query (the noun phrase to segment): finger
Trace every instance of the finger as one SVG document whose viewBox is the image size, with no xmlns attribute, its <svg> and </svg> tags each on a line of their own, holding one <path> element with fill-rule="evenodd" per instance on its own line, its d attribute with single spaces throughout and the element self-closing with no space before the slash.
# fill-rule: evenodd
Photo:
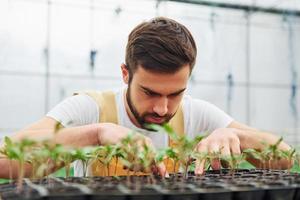
<svg viewBox="0 0 300 200">
<path fill-rule="evenodd" d="M 228 168 L 229 164 L 226 160 L 228 159 L 226 158 L 229 158 L 231 154 L 230 147 L 228 145 L 224 145 L 222 149 L 221 150 L 221 156 L 222 154 L 221 161 L 221 166 L 225 168 Z"/>
<path fill-rule="evenodd" d="M 215 155 L 219 155 L 217 154 L 219 153 L 221 148 L 220 147 L 218 144 L 212 143 L 214 144 L 209 145 L 208 150 L 209 150 L 209 154 L 213 156 Z"/>
<path fill-rule="evenodd" d="M 240 144 L 235 142 L 236 143 L 231 144 L 231 153 L 234 155 L 240 155 L 241 153 L 241 151 Z"/>
<path fill-rule="evenodd" d="M 209 152 L 211 156 L 210 162 L 212 169 L 217 170 L 221 168 L 221 166 L 219 154 L 220 150 L 220 146 L 216 144 L 213 144 L 209 146 Z"/>
<path fill-rule="evenodd" d="M 157 166 L 158 172 L 161 177 L 169 177 L 169 174 L 167 170 L 165 165 L 163 164 L 165 163 L 159 163 Z"/>
<path fill-rule="evenodd" d="M 195 163 L 195 173 L 196 175 L 200 175 L 204 174 L 205 169 L 206 157 L 205 155 L 203 159 L 197 159 Z M 206 143 L 201 142 L 197 144 L 196 150 L 197 152 L 205 154 L 207 153 L 207 147 Z"/>
<path fill-rule="evenodd" d="M 221 169 L 221 163 L 219 158 L 216 158 L 212 159 L 210 163 L 211 163 L 211 166 L 213 170 L 217 170 Z"/>
<path fill-rule="evenodd" d="M 160 175 L 162 177 L 169 177 L 169 175 L 164 164 L 163 163 L 156 165 L 152 165 L 151 168 L 152 173 L 156 175 Z"/>
<path fill-rule="evenodd" d="M 158 170 L 157 166 L 153 165 L 151 167 L 151 171 L 154 175 L 158 175 Z"/>
<path fill-rule="evenodd" d="M 228 145 L 224 145 L 223 147 L 222 145 L 221 151 L 221 155 L 227 157 L 225 156 L 230 156 L 231 153 L 230 148 Z"/>
<path fill-rule="evenodd" d="M 224 147 L 221 149 L 221 157 L 219 158 L 226 160 L 229 156 L 230 158 L 231 152 L 230 148 L 228 144 L 222 146 Z"/>
<path fill-rule="evenodd" d="M 206 159 L 201 160 L 201 161 L 197 159 L 195 165 L 195 173 L 196 175 L 200 175 L 204 174 L 205 170 L 204 171 L 205 167 Z"/>
</svg>

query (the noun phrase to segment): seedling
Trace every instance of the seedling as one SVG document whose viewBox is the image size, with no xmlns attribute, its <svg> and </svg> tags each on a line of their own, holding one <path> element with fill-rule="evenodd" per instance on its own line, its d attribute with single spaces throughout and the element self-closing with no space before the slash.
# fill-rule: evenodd
<svg viewBox="0 0 300 200">
<path fill-rule="evenodd" d="M 75 159 L 73 154 L 71 153 L 75 151 L 74 150 L 70 148 L 63 148 L 59 155 L 58 159 L 58 163 L 60 163 L 59 165 L 63 166 L 64 164 L 65 168 L 65 175 L 67 179 L 70 175 L 71 164 Z"/>
<path fill-rule="evenodd" d="M 199 152 L 194 148 L 205 136 L 198 136 L 192 139 L 184 135 L 179 135 L 173 131 L 171 127 L 167 125 L 161 126 L 155 125 L 151 125 L 152 129 L 168 134 L 171 146 L 161 150 L 155 151 L 150 142 L 142 135 L 138 133 L 132 132 L 118 144 L 94 147 L 74 148 L 68 148 L 50 141 L 35 142 L 27 139 L 22 140 L 19 142 L 14 142 L 6 136 L 4 140 L 5 145 L 0 151 L 3 154 L 11 161 L 15 160 L 19 163 L 18 182 L 18 191 L 22 190 L 22 180 L 24 176 L 24 167 L 26 162 L 29 162 L 32 166 L 33 171 L 32 178 L 39 178 L 49 174 L 52 170 L 60 167 L 64 165 L 66 170 L 66 177 L 69 177 L 70 165 L 75 159 L 81 161 L 83 166 L 83 176 L 87 177 L 87 168 L 91 161 L 96 159 L 104 165 L 108 176 L 113 175 L 112 169 L 110 167 L 112 163 L 117 166 L 120 161 L 127 169 L 127 174 L 130 175 L 130 171 L 134 171 L 131 174 L 135 175 L 140 172 L 150 173 L 149 179 L 149 183 L 154 183 L 154 179 L 151 173 L 152 166 L 161 163 L 167 158 L 166 162 L 167 168 L 171 160 L 172 172 L 176 174 L 176 178 L 178 178 L 176 171 L 178 167 L 183 170 L 182 182 L 187 177 L 189 169 L 194 160 L 208 160 L 215 159 L 224 160 L 228 163 L 232 173 L 236 170 L 241 162 L 247 157 L 251 157 L 262 162 L 263 168 L 270 167 L 276 167 L 272 163 L 284 158 L 289 160 L 289 163 L 292 163 L 294 159 L 299 157 L 294 148 L 288 151 L 282 151 L 278 148 L 283 139 L 281 137 L 275 144 L 267 145 L 260 151 L 253 149 L 247 149 L 243 151 L 241 155 L 222 156 L 220 151 L 212 153 L 203 152 Z M 56 134 L 63 127 L 59 124 L 57 124 L 54 130 Z M 129 175 L 126 180 L 129 186 L 131 184 Z M 114 170 L 114 176 L 116 174 L 117 167 Z M 12 177 L 12 173 L 10 170 L 10 177 Z"/>
<path fill-rule="evenodd" d="M 95 154 L 95 159 L 97 160 L 105 166 L 107 170 L 107 175 L 110 176 L 110 164 L 112 160 L 116 155 L 118 153 L 117 150 L 117 146 L 115 145 L 108 145 L 104 146 L 101 146 L 96 149 L 93 154 Z"/>
<path fill-rule="evenodd" d="M 169 148 L 166 148 L 164 154 L 165 154 L 167 158 L 167 162 L 166 166 L 170 165 L 169 164 L 169 163 L 170 158 L 173 162 L 173 174 L 177 173 L 176 172 L 176 168 L 178 163 L 179 163 L 178 150 L 171 147 L 167 147 Z"/>
<path fill-rule="evenodd" d="M 174 161 L 174 170 L 175 172 L 177 162 L 181 163 L 180 164 L 184 169 L 184 178 L 188 178 L 188 173 L 189 167 L 191 164 L 193 160 L 193 156 L 194 150 L 196 146 L 204 137 L 202 136 L 197 136 L 193 139 L 189 139 L 186 135 L 180 135 L 176 133 L 175 132 L 168 124 L 166 124 L 162 127 L 158 125 L 153 124 L 148 126 L 151 128 L 151 129 L 166 133 L 168 134 L 170 138 L 173 143 L 173 147 L 167 149 L 166 154 L 168 156 Z"/>
<path fill-rule="evenodd" d="M 264 143 L 265 147 L 262 151 L 261 154 L 261 156 L 264 162 L 264 167 L 262 168 L 266 168 L 267 165 L 268 167 L 269 168 L 277 167 L 272 165 L 271 161 L 275 161 L 274 165 L 281 157 L 282 159 L 282 153 L 278 148 L 280 144 L 283 140 L 283 138 L 281 137 L 275 142 L 277 143 L 268 145 Z"/>
<path fill-rule="evenodd" d="M 22 189 L 22 183 L 24 175 L 24 173 L 25 161 L 28 160 L 29 156 L 30 148 L 32 148 L 35 143 L 36 142 L 26 139 L 24 139 L 19 142 L 13 142 L 9 137 L 5 137 L 4 142 L 5 140 L 5 150 L 1 151 L 11 160 L 17 160 L 19 164 L 18 169 L 18 191 L 19 193 Z"/>
<path fill-rule="evenodd" d="M 223 156 L 221 159 L 225 161 L 225 162 L 229 164 L 229 168 L 230 168 L 232 174 L 234 174 L 236 169 L 238 169 L 240 164 L 245 160 L 245 154 L 241 154 L 235 155 L 232 154 L 228 156 Z"/>
<path fill-rule="evenodd" d="M 288 171 L 290 174 L 290 167 L 292 167 L 293 159 L 294 161 L 296 157 L 297 159 L 297 155 L 296 150 L 295 148 L 291 148 L 291 149 L 286 151 L 282 151 L 282 153 L 283 157 L 288 159 L 289 163 L 289 166 Z"/>
<path fill-rule="evenodd" d="M 94 151 L 94 147 L 83 147 L 85 148 L 80 148 L 73 150 L 73 151 L 72 155 L 75 160 L 77 160 L 81 161 L 83 168 L 83 176 L 86 177 L 87 175 L 87 168 L 90 162 L 93 158 L 92 153 Z"/>
</svg>

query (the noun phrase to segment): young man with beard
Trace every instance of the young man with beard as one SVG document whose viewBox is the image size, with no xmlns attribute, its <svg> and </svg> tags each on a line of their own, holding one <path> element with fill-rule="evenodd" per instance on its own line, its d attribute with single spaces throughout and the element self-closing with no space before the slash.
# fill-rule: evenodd
<svg viewBox="0 0 300 200">
<path fill-rule="evenodd" d="M 121 65 L 121 69 L 123 80 L 127 87 L 115 91 L 97 92 L 87 92 L 75 95 L 66 99 L 51 110 L 45 117 L 14 135 L 12 139 L 17 140 L 28 137 L 37 139 L 51 137 L 56 123 L 60 122 L 65 128 L 54 136 L 54 141 L 61 144 L 79 147 L 94 145 L 116 144 L 133 129 L 140 133 L 147 139 L 148 144 L 158 148 L 168 146 L 170 141 L 167 135 L 148 130 L 145 125 L 150 123 L 159 124 L 170 123 L 177 133 L 184 133 L 191 137 L 206 132 L 210 134 L 197 145 L 196 150 L 210 153 L 219 152 L 223 155 L 240 154 L 243 149 L 250 148 L 259 150 L 263 148 L 262 141 L 268 144 L 273 144 L 278 140 L 277 136 L 261 131 L 238 122 L 233 119 L 221 110 L 208 102 L 190 97 L 184 94 L 195 63 L 197 52 L 195 41 L 187 28 L 174 20 L 162 17 L 158 17 L 140 24 L 132 30 L 128 38 L 125 63 Z M 0 177 L 8 177 L 8 163 L 7 159 L 0 159 Z M 204 172 L 205 161 L 197 161 L 195 173 L 200 174 Z M 286 160 L 281 160 L 275 165 L 279 168 L 288 168 L 291 164 Z M 219 169 L 221 165 L 219 159 L 210 160 L 212 168 Z M 285 150 L 291 149 L 286 143 L 281 142 L 279 148 Z M 158 169 L 160 174 L 164 174 L 166 170 L 164 165 L 159 165 Z M 80 164 L 75 164 L 75 175 L 80 175 Z M 26 176 L 30 174 L 31 166 L 26 164 Z M 259 165 L 259 160 L 250 160 L 255 165 Z M 98 175 L 93 168 L 89 171 L 93 175 Z M 18 164 L 14 164 L 14 171 L 17 171 Z"/>
</svg>

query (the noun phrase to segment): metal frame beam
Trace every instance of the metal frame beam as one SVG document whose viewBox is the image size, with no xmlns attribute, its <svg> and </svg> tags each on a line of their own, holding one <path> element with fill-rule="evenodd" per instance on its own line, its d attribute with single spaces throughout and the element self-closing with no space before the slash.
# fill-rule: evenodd
<svg viewBox="0 0 300 200">
<path fill-rule="evenodd" d="M 291 15 L 300 17 L 300 10 L 290 9 L 283 9 L 271 7 L 272 8 L 266 8 L 253 5 L 243 5 L 230 3 L 218 2 L 203 0 L 167 0 L 171 2 L 176 2 L 193 4 L 207 6 L 219 8 L 224 8 L 237 10 L 241 10 L 249 12 L 254 12 L 252 13 L 258 12 L 274 14 L 281 14 L 279 15 L 285 14 L 289 14 Z"/>
</svg>

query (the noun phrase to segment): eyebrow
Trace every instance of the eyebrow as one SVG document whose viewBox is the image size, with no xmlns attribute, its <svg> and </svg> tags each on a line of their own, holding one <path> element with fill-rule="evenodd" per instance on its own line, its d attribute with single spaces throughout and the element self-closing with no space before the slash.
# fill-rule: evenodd
<svg viewBox="0 0 300 200">
<path fill-rule="evenodd" d="M 152 90 L 146 87 L 142 86 L 140 86 L 143 90 L 147 91 L 155 95 L 164 96 L 158 92 Z M 173 95 L 177 95 L 185 91 L 186 89 L 187 88 L 182 88 L 184 89 L 181 89 L 177 91 L 167 95 L 168 96 Z"/>
</svg>

